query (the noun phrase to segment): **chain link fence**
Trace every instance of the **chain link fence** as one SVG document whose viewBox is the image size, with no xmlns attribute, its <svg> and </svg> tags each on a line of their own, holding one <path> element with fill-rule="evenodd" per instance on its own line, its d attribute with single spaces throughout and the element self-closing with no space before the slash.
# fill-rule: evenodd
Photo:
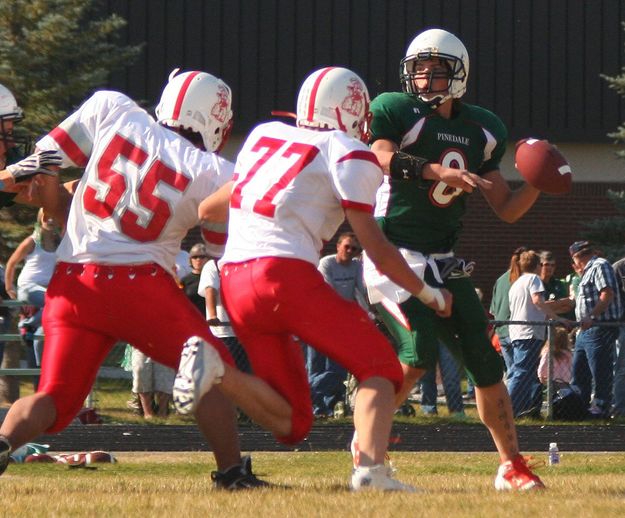
<svg viewBox="0 0 625 518">
<path fill-rule="evenodd" d="M 541 325 L 546 327 L 546 341 L 531 340 L 526 343 L 502 344 L 502 352 L 507 368 L 505 380 L 510 392 L 516 418 L 552 421 L 587 421 L 592 417 L 609 418 L 612 400 L 600 415 L 592 415 L 597 380 L 593 378 L 596 368 L 579 369 L 578 376 L 587 375 L 589 379 L 575 379 L 571 385 L 575 341 L 579 326 L 567 331 L 558 321 L 491 321 L 495 329 L 501 325 Z M 85 406 L 94 407 L 106 422 L 124 422 L 125 418 L 136 419 L 141 413 L 140 403 L 132 391 L 132 375 L 129 358 L 130 349 L 126 343 L 117 343 L 104 362 Z M 11 316 L 0 322 L 0 347 L 4 351 L 0 374 L 0 396 L 2 405 L 7 407 L 21 395 L 30 394 L 36 385 L 39 368 L 30 364 L 28 346 L 17 326 L 16 314 L 21 303 L 14 301 L 3 301 L 0 306 L 11 310 Z M 465 405 L 472 406 L 471 389 L 461 366 L 456 365 L 457 382 L 443 383 L 433 372 L 429 382 L 431 395 L 427 395 L 426 380 L 418 386 L 401 413 L 408 416 L 415 415 L 414 408 L 420 404 L 425 414 L 429 404 L 436 411 L 436 404 L 448 403 L 450 415 L 455 413 L 449 399 L 463 398 Z M 606 357 L 610 363 L 610 373 L 604 370 L 602 375 L 610 378 L 604 381 L 610 385 L 624 383 L 625 371 L 615 380 L 613 368 L 617 362 L 617 349 L 608 343 Z M 249 364 L 243 349 L 235 338 L 226 338 L 225 341 L 240 369 L 249 371 Z M 598 323 L 594 326 L 625 329 L 625 322 Z M 591 386 L 591 392 L 584 397 L 579 387 Z M 353 390 L 347 390 L 346 407 L 349 403 Z M 432 379 L 435 392 L 431 393 Z M 452 390 L 461 392 L 450 395 Z M 624 335 L 621 331 L 621 342 Z"/>
</svg>

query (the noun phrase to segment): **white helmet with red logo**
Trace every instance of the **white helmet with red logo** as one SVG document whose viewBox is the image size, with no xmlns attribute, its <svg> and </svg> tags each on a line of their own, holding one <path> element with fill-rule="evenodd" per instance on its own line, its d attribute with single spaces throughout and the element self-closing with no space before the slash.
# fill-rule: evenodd
<svg viewBox="0 0 625 518">
<path fill-rule="evenodd" d="M 306 78 L 299 91 L 297 103 L 297 126 L 301 127 L 319 129 L 334 129 L 343 131 L 352 137 L 367 143 L 369 136 L 369 125 L 371 118 L 371 114 L 369 110 L 370 98 L 366 85 L 357 74 L 345 68 L 337 67 L 327 67 L 314 72 Z"/>
<path fill-rule="evenodd" d="M 232 92 L 226 83 L 212 75 L 204 72 L 196 71 L 185 72 L 178 74 L 179 69 L 174 69 L 169 77 L 169 81 L 162 93 L 160 101 L 155 110 L 157 119 L 162 125 L 198 133 L 201 137 L 203 146 L 207 151 L 218 152 L 226 141 L 232 125 Z"/>
</svg>

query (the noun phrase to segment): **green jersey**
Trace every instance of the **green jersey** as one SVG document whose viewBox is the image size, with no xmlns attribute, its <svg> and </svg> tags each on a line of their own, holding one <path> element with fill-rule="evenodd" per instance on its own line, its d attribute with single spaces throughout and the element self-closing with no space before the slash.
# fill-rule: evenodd
<svg viewBox="0 0 625 518">
<path fill-rule="evenodd" d="M 385 139 L 396 143 L 400 150 L 448 167 L 463 168 L 479 175 L 498 169 L 506 147 L 507 131 L 501 120 L 493 113 L 477 106 L 461 103 L 454 107 L 454 115 L 449 119 L 442 118 L 426 104 L 411 94 L 391 92 L 381 94 L 372 101 L 371 107 L 374 117 L 372 123 L 372 140 Z M 379 190 L 376 205 L 376 217 L 387 237 L 396 245 L 428 254 L 448 252 L 453 249 L 462 228 L 462 218 L 466 210 L 466 193 L 459 188 L 453 188 L 440 181 L 409 182 L 391 179 L 385 175 L 385 182 Z"/>
</svg>

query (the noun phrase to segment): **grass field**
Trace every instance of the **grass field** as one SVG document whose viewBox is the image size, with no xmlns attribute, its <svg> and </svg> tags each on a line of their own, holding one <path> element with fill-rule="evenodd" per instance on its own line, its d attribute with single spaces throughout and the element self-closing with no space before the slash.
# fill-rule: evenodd
<svg viewBox="0 0 625 518">
<path fill-rule="evenodd" d="M 266 490 L 231 493 L 211 489 L 209 473 L 215 465 L 209 453 L 119 453 L 117 464 L 100 465 L 97 469 L 71 469 L 61 465 L 32 464 L 12 465 L 0 479 L 2 498 L 0 515 L 25 517 L 78 516 L 190 517 L 211 515 L 227 517 L 289 517 L 330 516 L 339 518 L 379 516 L 475 517 L 546 516 L 550 517 L 571 516 L 595 517 L 622 516 L 625 508 L 625 454 L 588 454 L 564 453 L 559 467 L 544 467 L 538 470 L 549 490 L 522 494 L 499 494 L 492 487 L 497 461 L 496 454 L 393 453 L 392 458 L 400 479 L 423 488 L 426 492 L 418 494 L 350 493 L 347 486 L 351 459 L 347 452 L 290 453 L 254 453 L 253 458 L 255 472 L 278 487 Z M 539 461 L 547 455 L 541 452 Z"/>
</svg>

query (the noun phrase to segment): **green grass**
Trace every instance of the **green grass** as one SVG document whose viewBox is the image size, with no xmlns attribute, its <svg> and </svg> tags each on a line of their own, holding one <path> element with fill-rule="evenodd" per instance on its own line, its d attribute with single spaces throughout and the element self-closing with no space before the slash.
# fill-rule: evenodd
<svg viewBox="0 0 625 518">
<path fill-rule="evenodd" d="M 625 453 L 593 454 L 562 453 L 562 465 L 554 468 L 544 467 L 538 471 L 549 490 L 522 494 L 497 493 L 492 486 L 497 463 L 496 454 L 420 453 L 392 453 L 392 459 L 399 479 L 425 489 L 421 494 L 353 493 L 347 491 L 351 460 L 348 453 L 325 452 L 321 453 L 257 453 L 253 455 L 255 472 L 278 487 L 269 490 L 229 493 L 211 489 L 209 471 L 215 467 L 210 453 L 119 453 L 117 465 L 100 465 L 96 470 L 70 469 L 60 465 L 11 465 L 0 481 L 3 497 L 1 515 L 26 517 L 59 516 L 101 516 L 170 517 L 221 516 L 288 517 L 329 516 L 342 518 L 375 516 L 480 517 L 584 516 L 592 518 L 622 516 L 625 493 Z"/>
</svg>

